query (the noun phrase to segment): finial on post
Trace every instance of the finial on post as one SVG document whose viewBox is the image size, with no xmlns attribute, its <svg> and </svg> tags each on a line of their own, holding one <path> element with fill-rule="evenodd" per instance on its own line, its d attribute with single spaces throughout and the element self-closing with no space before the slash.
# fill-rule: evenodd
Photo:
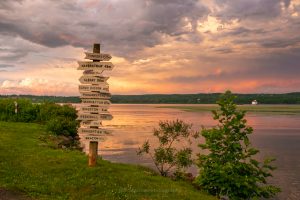
<svg viewBox="0 0 300 200">
<path fill-rule="evenodd" d="M 99 43 L 95 43 L 93 47 L 93 53 L 100 53 L 100 44 Z"/>
</svg>

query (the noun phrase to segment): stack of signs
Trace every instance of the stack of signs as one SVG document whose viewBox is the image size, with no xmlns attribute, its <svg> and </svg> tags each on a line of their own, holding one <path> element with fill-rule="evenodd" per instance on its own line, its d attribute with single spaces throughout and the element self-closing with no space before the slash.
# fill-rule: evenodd
<svg viewBox="0 0 300 200">
<path fill-rule="evenodd" d="M 99 53 L 87 53 L 85 58 L 93 61 L 78 61 L 79 65 L 78 70 L 84 70 L 83 75 L 79 80 L 81 84 L 79 86 L 80 97 L 82 101 L 80 109 L 78 115 L 78 120 L 80 120 L 80 127 L 78 131 L 80 137 L 85 140 L 90 141 L 101 141 L 105 138 L 109 131 L 102 128 L 102 120 L 112 120 L 112 115 L 108 112 L 108 108 L 110 105 L 110 101 L 111 95 L 109 92 L 109 86 L 107 82 L 105 82 L 109 79 L 101 74 L 106 70 L 112 70 L 114 65 L 110 62 L 106 62 L 112 58 L 109 54 L 101 54 L 99 50 Z"/>
</svg>

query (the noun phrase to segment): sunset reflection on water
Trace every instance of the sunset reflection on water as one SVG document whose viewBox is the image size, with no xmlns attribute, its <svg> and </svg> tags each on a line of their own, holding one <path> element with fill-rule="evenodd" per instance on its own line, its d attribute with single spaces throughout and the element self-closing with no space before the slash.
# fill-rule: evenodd
<svg viewBox="0 0 300 200">
<path fill-rule="evenodd" d="M 195 131 L 200 131 L 202 126 L 209 127 L 216 125 L 210 112 L 188 112 L 176 109 L 168 108 L 157 108 L 164 105 L 136 104 L 113 104 L 109 110 L 114 117 L 113 120 L 103 122 L 104 126 L 114 131 L 105 141 L 99 143 L 99 154 L 105 159 L 115 162 L 119 162 L 145 165 L 150 167 L 154 167 L 150 158 L 145 156 L 141 157 L 137 156 L 136 152 L 138 148 L 145 140 L 149 140 L 151 144 L 157 144 L 157 140 L 153 137 L 153 129 L 158 126 L 159 120 L 170 120 L 181 119 L 188 123 L 192 123 Z M 270 181 L 281 186 L 283 191 L 277 199 L 300 199 L 300 144 L 300 115 L 285 115 L 261 113 L 248 113 L 246 116 L 248 124 L 254 128 L 254 132 L 251 137 L 253 145 L 261 150 L 259 157 L 261 159 L 266 156 L 275 156 L 277 159 L 276 164 L 278 168 L 274 173 L 275 178 Z M 200 139 L 193 143 L 192 147 L 196 153 L 200 151 L 196 144 L 204 140 Z M 189 171 L 196 175 L 197 171 L 194 166 Z M 87 150 L 89 145 L 85 144 Z"/>
</svg>

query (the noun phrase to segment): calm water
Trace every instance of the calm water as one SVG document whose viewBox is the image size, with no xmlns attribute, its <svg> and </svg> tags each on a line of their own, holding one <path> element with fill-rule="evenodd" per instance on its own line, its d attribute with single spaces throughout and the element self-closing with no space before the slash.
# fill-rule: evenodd
<svg viewBox="0 0 300 200">
<path fill-rule="evenodd" d="M 153 168 L 153 164 L 148 157 L 140 157 L 136 155 L 136 150 L 145 140 L 149 139 L 152 144 L 156 142 L 152 135 L 153 128 L 157 127 L 159 120 L 164 120 L 181 119 L 187 122 L 192 123 L 195 130 L 200 130 L 202 125 L 206 127 L 215 125 L 210 112 L 203 112 L 197 113 L 181 111 L 176 109 L 156 108 L 163 105 L 127 105 L 119 104 L 111 106 L 110 110 L 114 117 L 112 121 L 105 122 L 104 124 L 113 130 L 113 135 L 103 142 L 99 144 L 99 153 L 103 158 L 113 162 L 136 163 L 148 166 Z M 300 115 L 247 114 L 248 124 L 254 128 L 254 132 L 251 137 L 253 145 L 261 150 L 259 158 L 266 156 L 274 156 L 278 159 L 275 164 L 278 168 L 274 173 L 274 178 L 269 181 L 280 186 L 283 191 L 276 199 L 283 199 L 300 200 Z M 193 166 L 190 170 L 193 174 L 197 175 L 197 169 Z M 197 153 L 199 149 L 196 144 L 193 144 L 193 148 Z"/>
</svg>

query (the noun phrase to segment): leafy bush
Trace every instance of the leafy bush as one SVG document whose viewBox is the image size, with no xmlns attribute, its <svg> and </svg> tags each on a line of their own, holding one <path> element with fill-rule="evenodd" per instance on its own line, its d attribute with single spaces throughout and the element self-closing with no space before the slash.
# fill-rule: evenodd
<svg viewBox="0 0 300 200">
<path fill-rule="evenodd" d="M 155 165 L 158 170 L 162 176 L 167 176 L 171 170 L 175 169 L 175 174 L 182 174 L 187 167 L 191 166 L 193 162 L 191 156 L 192 158 L 192 151 L 190 147 L 182 147 L 181 149 L 174 147 L 176 143 L 182 145 L 186 143 L 190 146 L 191 143 L 190 136 L 197 137 L 197 133 L 196 133 L 191 130 L 192 124 L 187 124 L 180 120 L 174 121 L 159 121 L 159 129 L 154 129 L 154 135 L 159 141 L 159 146 L 154 149 L 154 155 L 150 150 L 150 146 L 149 141 L 146 141 L 138 151 L 138 155 L 149 154 Z"/>
<path fill-rule="evenodd" d="M 205 143 L 198 145 L 204 150 L 209 150 L 209 154 L 200 154 L 198 159 L 199 175 L 196 179 L 195 183 L 203 189 L 211 194 L 219 196 L 226 196 L 233 200 L 238 199 L 251 199 L 260 197 L 269 198 L 273 196 L 281 190 L 274 186 L 267 184 L 266 178 L 272 176 L 271 171 L 275 169 L 270 163 L 275 159 L 267 159 L 261 163 L 253 158 L 259 151 L 252 147 L 248 137 L 253 131 L 252 127 L 247 126 L 247 122 L 244 118 L 246 112 L 237 110 L 234 100 L 235 98 L 228 90 L 220 99 L 217 103 L 220 107 L 220 111 L 213 111 L 214 119 L 218 121 L 218 126 L 208 129 L 202 129 L 201 134 L 205 139 Z"/>
<path fill-rule="evenodd" d="M 39 121 L 44 122 L 48 121 L 49 120 L 58 116 L 61 116 L 75 120 L 76 118 L 77 117 L 75 108 L 72 107 L 67 105 L 63 105 L 63 106 L 53 103 L 49 102 L 45 102 L 45 103 L 40 104 Z"/>
<path fill-rule="evenodd" d="M 0 120 L 5 121 L 30 122 L 36 122 L 41 123 L 46 125 L 47 130 L 57 135 L 72 136 L 72 137 L 76 136 L 77 132 L 77 128 L 79 124 L 76 120 L 77 117 L 75 108 L 67 105 L 62 106 L 54 103 L 46 102 L 38 104 L 34 104 L 28 99 L 19 99 L 5 98 L 0 100 Z M 18 111 L 19 112 L 15 113 L 15 100 L 18 105 Z"/>
<path fill-rule="evenodd" d="M 78 122 L 74 120 L 64 117 L 60 116 L 56 116 L 58 117 L 55 117 L 46 122 L 46 129 L 54 134 L 59 135 L 69 136 L 74 137 L 78 134 L 77 133 Z"/>
</svg>

